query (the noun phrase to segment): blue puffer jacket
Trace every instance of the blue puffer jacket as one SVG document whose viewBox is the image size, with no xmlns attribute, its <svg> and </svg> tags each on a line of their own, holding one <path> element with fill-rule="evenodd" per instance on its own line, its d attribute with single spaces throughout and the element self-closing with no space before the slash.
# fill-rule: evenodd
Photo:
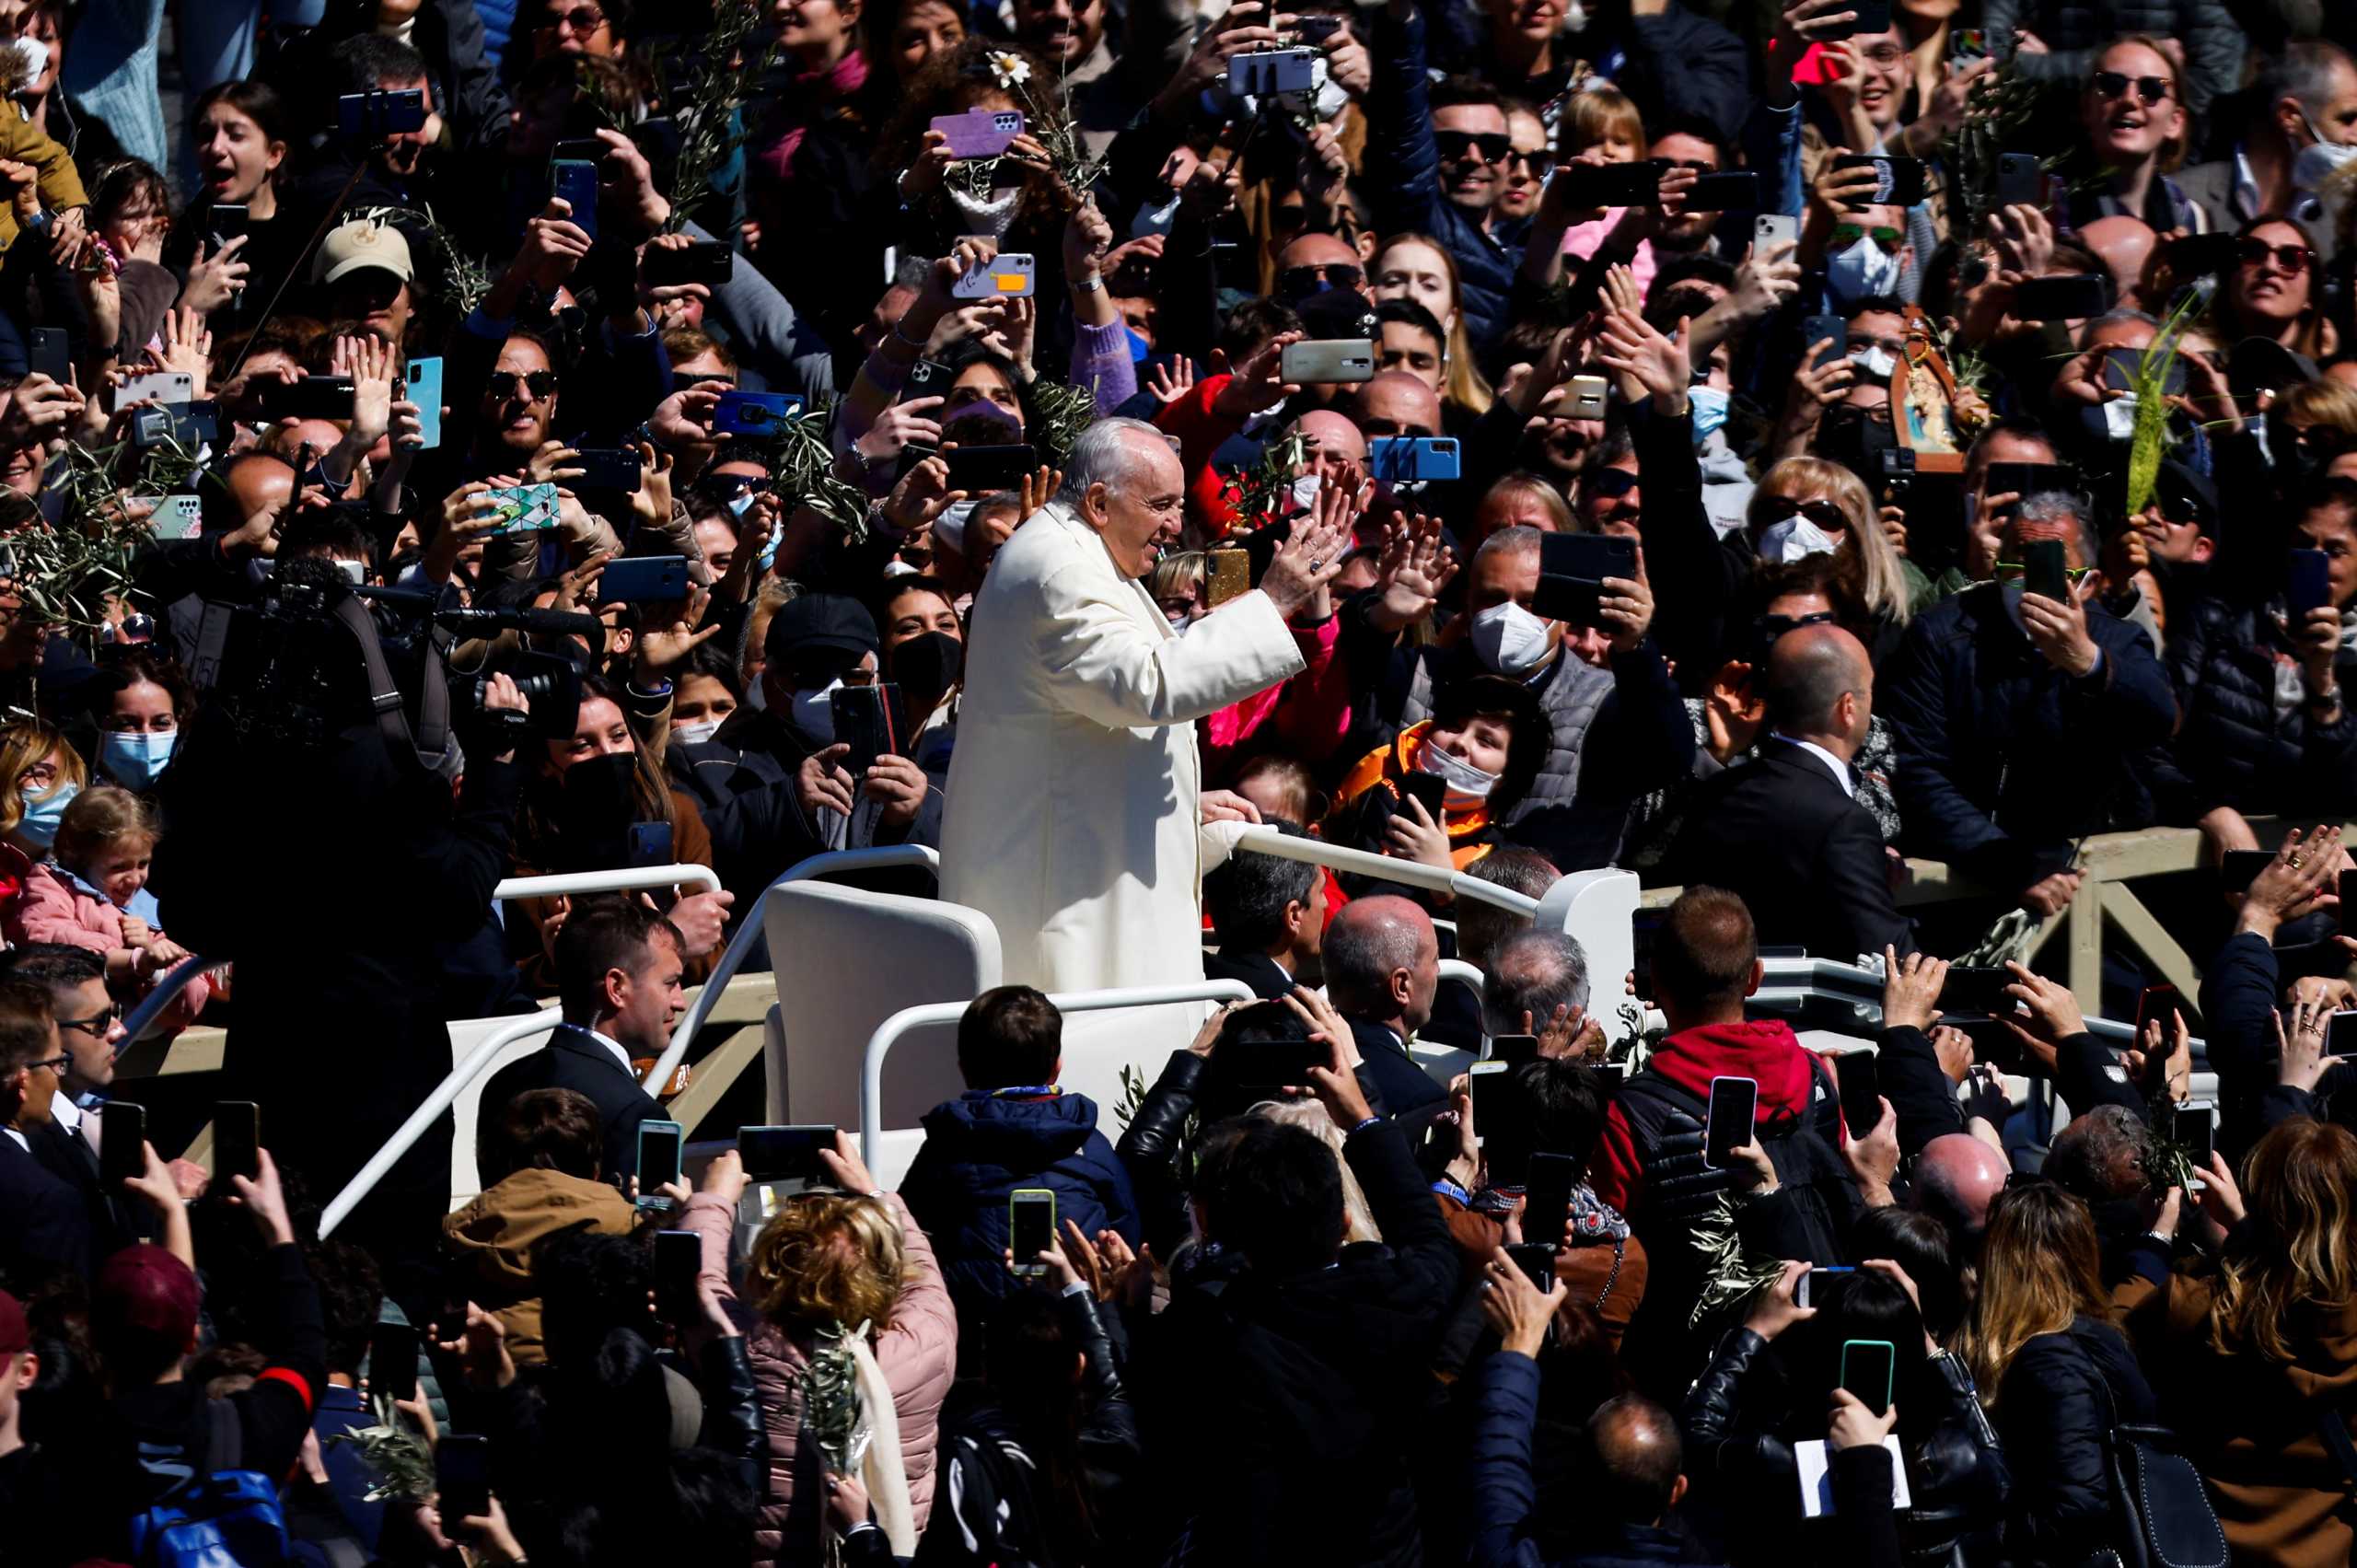
<svg viewBox="0 0 2357 1568">
<path fill-rule="evenodd" d="M 926 1139 L 901 1186 L 900 1194 L 932 1241 L 959 1318 L 961 1355 L 970 1343 L 979 1350 L 981 1323 L 992 1305 L 1016 1286 L 1003 1258 L 1009 1242 L 1009 1199 L 1016 1189 L 1043 1188 L 1055 1192 L 1058 1236 L 1069 1218 L 1092 1240 L 1099 1230 L 1115 1229 L 1134 1248 L 1142 1236 L 1127 1174 L 1097 1125 L 1097 1108 L 1088 1097 L 1069 1093 L 1040 1098 L 999 1098 L 987 1091 L 972 1091 L 935 1108 L 922 1120 Z"/>
</svg>

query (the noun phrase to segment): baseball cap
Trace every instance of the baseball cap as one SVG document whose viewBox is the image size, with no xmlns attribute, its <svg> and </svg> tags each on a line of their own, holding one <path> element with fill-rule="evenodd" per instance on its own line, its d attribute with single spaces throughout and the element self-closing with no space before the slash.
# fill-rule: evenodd
<svg viewBox="0 0 2357 1568">
<path fill-rule="evenodd" d="M 878 634 L 869 611 L 856 599 L 838 595 L 814 594 L 793 599 L 776 612 L 764 636 L 764 652 L 771 664 L 783 667 L 800 656 L 818 650 L 831 650 L 846 654 L 854 663 L 862 655 L 879 651 Z"/>
<path fill-rule="evenodd" d="M 315 269 L 315 281 L 328 285 L 353 272 L 371 268 L 392 273 L 405 283 L 414 280 L 415 271 L 408 241 L 399 229 L 361 217 L 332 229 L 321 245 Z"/>
<path fill-rule="evenodd" d="M 138 1244 L 119 1250 L 101 1266 L 92 1292 L 91 1327 L 101 1343 L 128 1337 L 150 1338 L 157 1345 L 176 1351 L 187 1344 L 198 1323 L 200 1291 L 193 1271 L 168 1250 L 151 1244 Z"/>
<path fill-rule="evenodd" d="M 11 1356 L 27 1349 L 30 1343 L 29 1321 L 21 1303 L 13 1295 L 0 1290 L 0 1357 Z"/>
</svg>

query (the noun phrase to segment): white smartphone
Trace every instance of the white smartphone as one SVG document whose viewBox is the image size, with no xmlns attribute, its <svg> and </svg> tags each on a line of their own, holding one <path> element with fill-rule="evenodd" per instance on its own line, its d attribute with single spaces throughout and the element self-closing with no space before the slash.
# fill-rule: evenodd
<svg viewBox="0 0 2357 1568">
<path fill-rule="evenodd" d="M 1759 214 L 1755 219 L 1753 255 L 1755 260 L 1763 259 L 1773 245 L 1796 243 L 1798 236 L 1798 220 L 1794 215 L 1781 214 Z"/>
<path fill-rule="evenodd" d="M 195 380 L 190 373 L 157 371 L 134 374 L 125 378 L 114 394 L 114 409 L 120 410 L 135 401 L 148 399 L 166 404 L 180 404 L 193 401 Z"/>
<path fill-rule="evenodd" d="M 1608 386 L 1604 377 L 1591 375 L 1573 377 L 1568 383 L 1569 395 L 1562 406 L 1562 417 L 1601 421 L 1606 417 Z"/>
<path fill-rule="evenodd" d="M 1376 372 L 1376 345 L 1370 341 L 1308 340 L 1289 344 L 1281 353 L 1280 375 L 1284 382 L 1295 384 L 1364 382 L 1373 379 Z"/>
</svg>

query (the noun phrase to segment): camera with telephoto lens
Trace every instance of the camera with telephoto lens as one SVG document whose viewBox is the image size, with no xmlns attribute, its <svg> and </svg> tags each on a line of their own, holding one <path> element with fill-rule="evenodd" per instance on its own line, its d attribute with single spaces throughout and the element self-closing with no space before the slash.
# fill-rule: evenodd
<svg viewBox="0 0 2357 1568">
<path fill-rule="evenodd" d="M 569 659 L 561 655 L 517 649 L 497 653 L 482 672 L 465 679 L 463 700 L 453 702 L 454 712 L 469 714 L 486 724 L 545 738 L 570 738 L 576 726 L 581 690 L 580 672 Z M 485 706 L 493 675 L 508 675 L 529 705 L 528 715 Z"/>
</svg>

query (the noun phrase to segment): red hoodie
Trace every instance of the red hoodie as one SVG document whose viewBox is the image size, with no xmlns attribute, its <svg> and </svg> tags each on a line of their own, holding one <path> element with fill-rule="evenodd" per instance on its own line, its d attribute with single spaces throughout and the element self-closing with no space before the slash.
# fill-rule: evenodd
<svg viewBox="0 0 2357 1568">
<path fill-rule="evenodd" d="M 1813 1085 L 1828 1072 L 1815 1054 L 1801 1045 L 1788 1023 L 1768 1019 L 1701 1026 L 1666 1037 L 1647 1060 L 1644 1072 L 1657 1073 L 1706 1100 L 1714 1076 L 1741 1076 L 1755 1079 L 1759 1087 L 1754 1126 L 1799 1119 L 1807 1109 Z M 1627 1115 L 1617 1100 L 1609 1109 L 1592 1163 L 1592 1186 L 1596 1196 L 1626 1216 L 1642 1202 L 1643 1171 Z"/>
</svg>

